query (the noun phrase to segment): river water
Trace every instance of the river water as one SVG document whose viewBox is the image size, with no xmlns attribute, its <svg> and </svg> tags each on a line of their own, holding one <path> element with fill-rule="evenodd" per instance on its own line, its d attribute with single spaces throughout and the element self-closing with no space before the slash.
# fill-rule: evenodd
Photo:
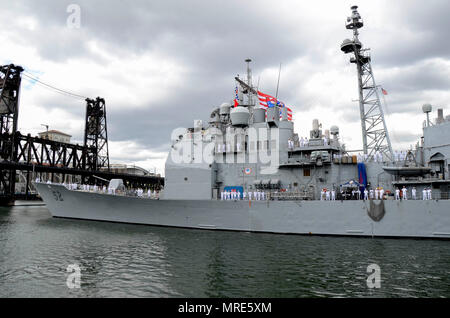
<svg viewBox="0 0 450 318">
<path fill-rule="evenodd" d="M 61 219 L 52 218 L 45 206 L 16 206 L 11 208 L 0 208 L 0 297 L 450 297 L 450 241 L 424 240 L 301 236 L 194 230 Z M 80 288 L 68 288 L 67 281 L 70 274 L 66 269 L 72 263 L 80 268 Z M 379 266 L 380 288 L 368 288 L 367 279 L 372 283 L 376 273 L 366 271 L 371 263 Z"/>
</svg>

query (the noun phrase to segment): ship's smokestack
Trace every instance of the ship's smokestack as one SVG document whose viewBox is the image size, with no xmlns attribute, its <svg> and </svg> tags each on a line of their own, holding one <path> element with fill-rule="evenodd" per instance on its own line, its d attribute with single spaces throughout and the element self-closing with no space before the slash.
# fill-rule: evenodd
<svg viewBox="0 0 450 318">
<path fill-rule="evenodd" d="M 438 116 L 436 122 L 438 124 L 443 123 L 444 121 L 443 110 L 444 109 L 440 108 L 436 111 L 438 112 Z"/>
</svg>

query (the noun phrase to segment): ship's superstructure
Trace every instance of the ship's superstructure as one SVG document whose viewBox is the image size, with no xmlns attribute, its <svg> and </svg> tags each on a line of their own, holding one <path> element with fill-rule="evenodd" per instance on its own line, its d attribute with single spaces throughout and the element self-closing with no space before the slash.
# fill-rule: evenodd
<svg viewBox="0 0 450 318">
<path fill-rule="evenodd" d="M 319 200 L 324 189 L 336 192 L 339 199 L 346 190 L 346 185 L 352 184 L 360 191 L 382 188 L 393 195 L 397 187 L 406 186 L 410 194 L 414 185 L 416 193 L 420 194 L 424 187 L 431 188 L 436 198 L 445 197 L 450 181 L 448 170 L 449 160 L 449 144 L 444 141 L 446 136 L 450 136 L 448 129 L 450 122 L 443 117 L 442 109 L 439 110 L 439 116 L 434 125 L 428 124 L 424 126 L 424 136 L 415 149 L 400 152 L 394 151 L 391 158 L 378 151 L 371 155 L 348 152 L 340 142 L 338 126 L 323 130 L 318 118 L 312 121 L 312 127 L 308 138 L 299 137 L 294 131 L 294 125 L 279 107 L 263 108 L 253 101 L 253 104 L 244 104 L 234 107 L 229 103 L 225 103 L 212 111 L 209 122 L 205 124 L 200 120 L 196 120 L 194 127 L 174 133 L 173 143 L 166 164 L 166 178 L 163 199 L 187 199 L 212 200 L 221 199 L 221 193 L 225 191 L 239 192 L 241 196 L 247 192 L 263 191 L 267 197 Z M 243 82 L 238 82 L 248 101 L 254 100 L 252 90 Z"/>
</svg>

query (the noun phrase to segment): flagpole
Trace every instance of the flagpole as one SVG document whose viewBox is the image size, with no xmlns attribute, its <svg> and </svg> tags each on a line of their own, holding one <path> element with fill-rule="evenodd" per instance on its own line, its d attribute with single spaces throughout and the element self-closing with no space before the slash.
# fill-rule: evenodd
<svg viewBox="0 0 450 318">
<path fill-rule="evenodd" d="M 383 98 L 383 102 L 386 113 L 386 120 L 389 118 L 387 117 L 391 118 L 391 114 L 389 111 L 388 105 L 386 100 L 385 95 L 387 95 L 387 93 L 384 89 L 383 87 L 379 86 L 380 89 L 381 87 L 381 94 Z M 394 140 L 397 144 L 399 143 L 398 139 L 394 130 L 391 130 L 390 132 Z M 386 93 L 386 94 L 383 92 L 384 90 Z"/>
</svg>

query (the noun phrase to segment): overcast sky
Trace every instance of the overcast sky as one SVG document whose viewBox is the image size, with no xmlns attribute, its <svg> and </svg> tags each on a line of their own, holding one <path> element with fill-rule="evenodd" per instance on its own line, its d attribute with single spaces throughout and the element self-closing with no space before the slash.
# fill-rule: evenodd
<svg viewBox="0 0 450 318">
<path fill-rule="evenodd" d="M 314 118 L 318 118 L 326 128 L 337 124 L 348 149 L 362 149 L 359 113 L 356 68 L 340 50 L 340 45 L 345 38 L 351 38 L 351 31 L 345 29 L 345 20 L 351 14 L 350 6 L 356 4 L 365 24 L 359 35 L 364 46 L 371 49 L 373 71 L 378 84 L 387 90 L 387 123 L 394 149 L 406 149 L 420 137 L 424 116 L 420 110 L 423 103 L 434 105 L 433 118 L 438 107 L 444 108 L 444 115 L 450 114 L 450 43 L 448 39 L 450 4 L 447 0 L 357 1 L 234 1 L 181 0 L 123 1 L 115 0 L 63 1 L 59 0 L 21 1 L 0 0 L 2 26 L 0 30 L 0 64 L 18 64 L 42 81 L 84 96 L 105 98 L 107 106 L 108 132 L 111 162 L 134 164 L 162 172 L 169 145 L 170 132 L 177 127 L 191 127 L 194 119 L 208 119 L 211 109 L 234 98 L 234 75 L 245 74 L 245 58 L 252 58 L 254 82 L 259 81 L 259 89 L 268 94 L 275 94 L 279 63 L 282 67 L 279 95 L 281 100 L 293 107 L 295 127 L 300 136 L 308 136 Z M 83 141 L 85 101 L 67 97 L 32 83 L 23 78 L 19 122 L 20 132 L 36 134 L 45 129 L 41 124 L 71 134 L 74 141 Z M 73 3 L 80 6 L 80 28 L 69 28 L 67 7 Z"/>
</svg>

